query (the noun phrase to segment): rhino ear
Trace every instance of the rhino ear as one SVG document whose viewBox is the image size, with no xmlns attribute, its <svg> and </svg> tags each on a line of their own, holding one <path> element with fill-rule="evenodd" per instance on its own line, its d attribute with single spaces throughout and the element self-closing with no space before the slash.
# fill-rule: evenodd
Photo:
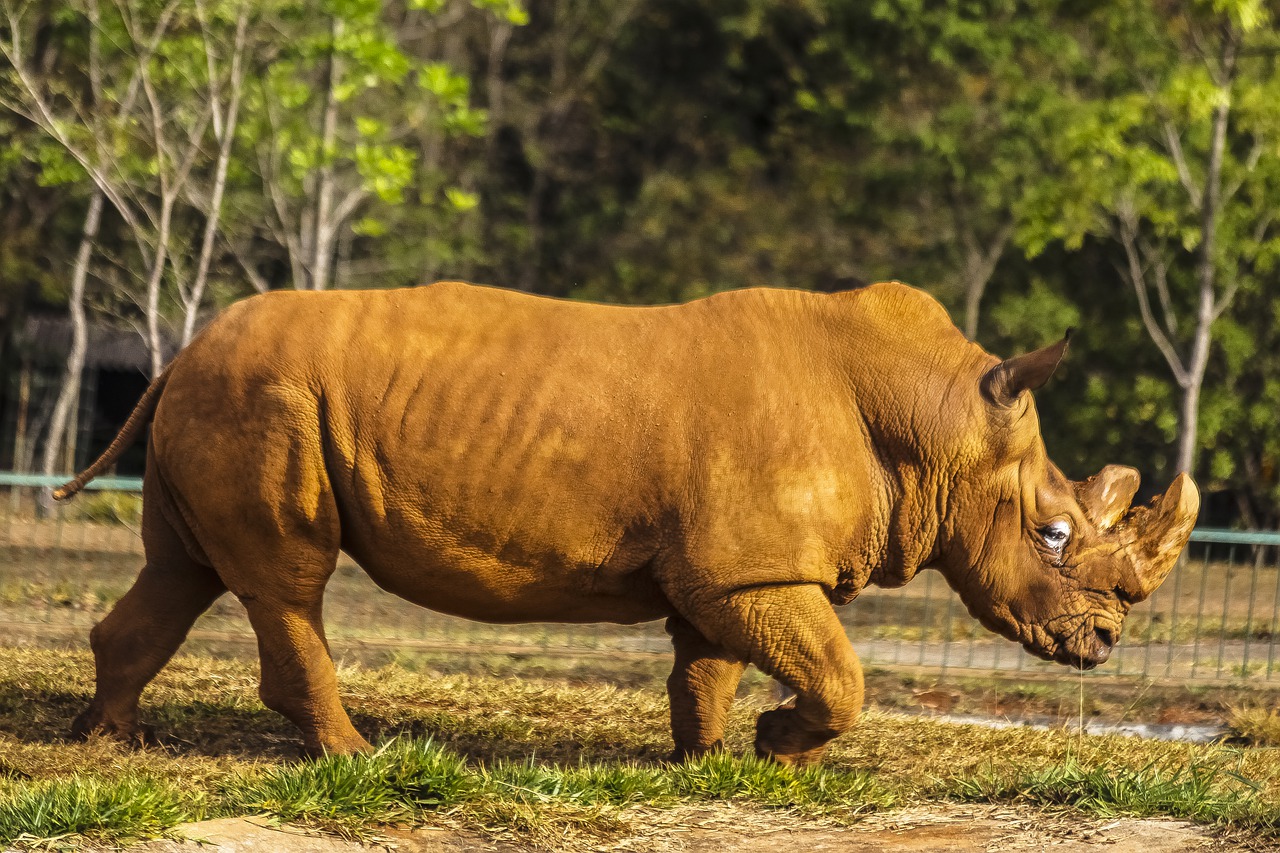
<svg viewBox="0 0 1280 853">
<path fill-rule="evenodd" d="M 981 390 L 986 399 L 994 405 L 1005 408 L 1013 406 L 1022 392 L 1040 388 L 1047 382 L 1065 355 L 1073 330 L 1069 328 L 1062 340 L 1038 350 L 1005 360 L 991 368 L 980 380 Z"/>
</svg>

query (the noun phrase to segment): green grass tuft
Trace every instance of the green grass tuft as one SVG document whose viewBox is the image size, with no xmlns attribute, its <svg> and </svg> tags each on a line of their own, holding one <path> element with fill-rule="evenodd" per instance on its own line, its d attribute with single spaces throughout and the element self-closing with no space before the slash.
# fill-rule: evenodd
<svg viewBox="0 0 1280 853">
<path fill-rule="evenodd" d="M 1235 773 L 1207 765 L 1189 764 L 1169 770 L 1150 765 L 1140 768 L 1104 765 L 1085 767 L 1072 758 L 1060 764 L 1029 772 L 1011 774 L 990 769 L 985 773 L 951 781 L 950 792 L 954 798 L 974 802 L 1022 802 L 1036 805 L 1068 807 L 1105 818 L 1167 816 L 1184 818 L 1207 824 L 1247 824 L 1257 826 L 1275 823 L 1265 817 L 1269 809 L 1257 809 L 1256 786 Z"/>
<path fill-rule="evenodd" d="M 869 773 L 855 770 L 836 770 L 820 767 L 793 768 L 751 756 L 742 757 L 720 752 L 671 768 L 672 785 L 681 796 L 697 799 L 735 799 L 748 800 L 772 807 L 783 807 L 822 812 L 837 810 L 849 814 L 892 806 L 895 798 L 893 794 Z"/>
<path fill-rule="evenodd" d="M 675 799 L 667 773 L 658 768 L 633 765 L 583 764 L 564 768 L 530 763 L 500 762 L 484 773 L 484 786 L 493 796 L 531 804 L 558 801 L 591 806 L 603 805 L 621 807 L 638 804 L 667 805 Z"/>
<path fill-rule="evenodd" d="M 456 804 L 474 793 L 476 778 L 466 769 L 464 760 L 429 741 L 405 740 L 390 741 L 371 755 L 331 756 L 315 761 L 306 761 L 227 781 L 221 810 L 231 814 L 249 813 L 270 816 L 283 821 L 309 824 L 347 836 L 361 836 L 369 825 L 410 820 L 423 811 Z"/>
<path fill-rule="evenodd" d="M 79 774 L 20 787 L 0 797 L 0 845 L 38 841 L 44 842 L 78 836 L 110 842 L 154 837 L 182 822 L 199 818 L 200 801 L 186 801 L 172 784 L 143 776 L 130 776 L 109 780 Z"/>
<path fill-rule="evenodd" d="M 1245 742 L 1255 746 L 1272 747 L 1280 746 L 1280 713 L 1273 709 L 1257 707 L 1236 707 L 1231 709 L 1229 726 L 1235 735 Z"/>
</svg>

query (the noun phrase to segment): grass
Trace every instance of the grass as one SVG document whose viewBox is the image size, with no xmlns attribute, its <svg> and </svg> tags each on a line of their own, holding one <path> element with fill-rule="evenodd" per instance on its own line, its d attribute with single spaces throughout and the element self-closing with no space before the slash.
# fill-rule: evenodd
<svg viewBox="0 0 1280 853">
<path fill-rule="evenodd" d="M 136 528 L 140 526 L 142 514 L 142 496 L 136 493 L 104 490 L 89 492 L 67 509 L 71 519 L 106 524 L 115 524 Z"/>
<path fill-rule="evenodd" d="M 80 836 L 89 837 L 108 842 L 119 842 L 156 836 L 198 813 L 198 803 L 184 801 L 175 784 L 137 773 L 110 780 L 77 774 L 18 787 L 0 795 L 0 843 L 33 843 L 46 844 Z"/>
<path fill-rule="evenodd" d="M 1246 706 L 1233 708 L 1229 725 L 1237 738 L 1251 745 L 1263 747 L 1280 747 L 1280 713 L 1273 709 Z"/>
<path fill-rule="evenodd" d="M 143 718 L 158 725 L 163 745 L 136 751 L 100 738 L 77 744 L 62 740 L 68 723 L 86 701 L 92 668 L 87 654 L 0 648 L 0 845 L 86 838 L 113 843 L 159 835 L 184 820 L 254 814 L 360 837 L 387 825 L 445 824 L 511 834 L 550 846 L 618 836 L 651 811 L 719 800 L 848 822 L 874 811 L 946 801 L 1019 803 L 1096 815 L 1175 816 L 1276 839 L 1280 813 L 1280 750 L 1225 744 L 1202 746 L 1022 729 L 994 730 L 872 712 L 833 745 L 822 767 L 793 770 L 747 756 L 763 695 L 751 694 L 735 704 L 727 735 L 728 751 L 675 767 L 662 761 L 670 747 L 665 699 L 658 690 L 418 673 L 394 666 L 340 670 L 345 703 L 359 729 L 382 747 L 371 755 L 301 762 L 296 732 L 257 701 L 255 670 L 247 664 L 184 656 L 175 661 L 144 696 Z"/>
<path fill-rule="evenodd" d="M 1274 829 L 1280 814 L 1256 797 L 1257 786 L 1245 778 L 1213 765 L 1190 763 L 1166 770 L 1150 764 L 1137 769 L 1123 766 L 1085 766 L 1073 758 L 1057 765 L 1013 773 L 991 770 L 978 776 L 953 780 L 951 794 L 959 800 L 973 802 L 1011 802 L 1053 807 L 1065 807 L 1106 818 L 1122 816 L 1139 817 L 1165 816 L 1258 829 Z"/>
<path fill-rule="evenodd" d="M 294 763 L 255 773 L 236 775 L 220 788 L 216 810 L 222 814 L 261 814 L 286 822 L 303 823 L 348 836 L 360 835 L 370 825 L 406 822 L 425 811 L 455 805 L 481 789 L 477 775 L 467 770 L 464 760 L 428 740 L 389 741 L 370 756 L 330 756 L 321 761 Z"/>
</svg>

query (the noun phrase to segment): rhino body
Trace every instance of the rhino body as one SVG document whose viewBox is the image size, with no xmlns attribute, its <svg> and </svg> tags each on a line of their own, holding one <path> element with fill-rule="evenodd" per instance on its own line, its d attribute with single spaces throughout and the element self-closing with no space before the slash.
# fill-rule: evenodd
<svg viewBox="0 0 1280 853">
<path fill-rule="evenodd" d="M 624 307 L 568 302 L 449 282 L 398 291 L 266 294 L 236 304 L 209 326 L 152 385 L 110 450 L 57 496 L 74 494 L 154 419 L 144 486 L 146 564 L 135 586 L 90 636 L 97 661 L 97 695 L 74 729 L 136 737 L 139 693 L 181 643 L 196 617 L 228 589 L 243 602 L 260 643 L 263 702 L 296 722 L 311 753 L 367 749 L 342 708 L 320 618 L 323 590 L 342 548 L 384 589 L 431 609 L 485 621 L 636 622 L 666 617 L 677 659 L 669 684 L 675 752 L 684 757 L 718 747 L 736 684 L 748 661 L 796 691 L 794 703 L 760 716 L 756 748 L 785 762 L 809 762 L 858 716 L 863 700 L 861 669 L 834 611 L 869 584 L 899 587 L 923 568 L 939 569 L 982 623 L 1043 656 L 1086 667 L 1104 660 L 1130 604 L 1154 590 L 1186 541 L 1198 504 L 1194 486 L 1183 475 L 1153 507 L 1129 510 L 1137 474 L 1116 467 L 1081 485 L 1066 480 L 1046 458 L 1029 389 L 1047 379 L 1063 347 L 1003 362 L 966 340 L 930 296 L 895 282 L 838 294 L 762 289 L 729 292 L 680 306 Z M 1064 519 L 1071 529 L 1062 549 L 1043 531 Z"/>
</svg>

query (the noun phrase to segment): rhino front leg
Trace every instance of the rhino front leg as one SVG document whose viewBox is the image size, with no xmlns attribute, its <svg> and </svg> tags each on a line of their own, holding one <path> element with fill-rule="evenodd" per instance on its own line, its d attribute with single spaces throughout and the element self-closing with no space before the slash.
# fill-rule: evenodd
<svg viewBox="0 0 1280 853">
<path fill-rule="evenodd" d="M 828 742 L 852 726 L 861 711 L 864 693 L 862 669 L 844 631 L 821 587 L 809 584 L 758 587 L 727 595 L 706 619 L 708 635 L 793 690 L 797 696 L 787 705 L 760 715 L 755 744 L 757 754 L 787 764 L 804 764 L 819 761 Z"/>
<path fill-rule="evenodd" d="M 672 760 L 679 761 L 722 748 L 727 714 L 746 663 L 725 649 L 710 642 L 692 624 L 677 615 L 667 620 L 666 630 L 671 635 L 675 651 L 675 663 L 667 683 L 671 708 L 671 725 L 675 747 Z"/>
</svg>

